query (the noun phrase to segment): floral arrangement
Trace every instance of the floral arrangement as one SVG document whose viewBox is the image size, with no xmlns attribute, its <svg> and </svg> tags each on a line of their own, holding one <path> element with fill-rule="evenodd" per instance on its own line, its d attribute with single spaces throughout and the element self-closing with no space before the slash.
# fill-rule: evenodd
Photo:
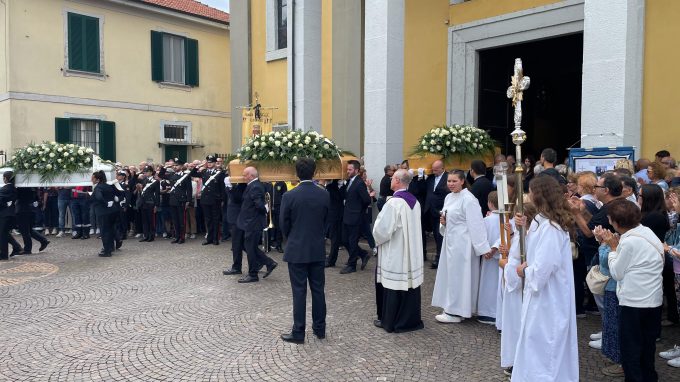
<svg viewBox="0 0 680 382">
<path fill-rule="evenodd" d="M 422 136 L 419 143 L 414 150 L 414 154 L 437 154 L 446 157 L 454 155 L 459 155 L 464 156 L 485 154 L 494 151 L 495 147 L 495 142 L 486 131 L 469 125 L 456 125 L 447 126 L 439 126 L 434 128 Z"/>
<path fill-rule="evenodd" d="M 72 144 L 62 144 L 54 142 L 44 142 L 39 144 L 30 144 L 22 148 L 17 149 L 8 164 L 18 172 L 39 174 L 42 182 L 48 182 L 56 177 L 65 173 L 86 172 L 92 165 L 94 152 L 91 148 L 87 148 Z"/>
<path fill-rule="evenodd" d="M 277 162 L 294 163 L 299 158 L 307 157 L 317 159 L 336 159 L 341 155 L 342 151 L 329 139 L 323 135 L 313 131 L 307 132 L 288 130 L 283 130 L 255 136 L 249 139 L 246 144 L 238 150 L 237 156 L 240 161 L 253 160 L 268 162 Z"/>
</svg>

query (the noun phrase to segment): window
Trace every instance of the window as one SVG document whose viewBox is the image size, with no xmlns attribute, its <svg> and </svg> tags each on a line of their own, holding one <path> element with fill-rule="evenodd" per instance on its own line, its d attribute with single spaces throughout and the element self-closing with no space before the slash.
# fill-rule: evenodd
<svg viewBox="0 0 680 382">
<path fill-rule="evenodd" d="M 167 124 L 163 126 L 163 131 L 164 141 L 169 142 L 188 142 L 188 132 L 187 126 L 183 125 L 177 125 Z"/>
<path fill-rule="evenodd" d="M 178 36 L 163 34 L 163 77 L 165 82 L 184 84 L 185 82 L 185 62 L 184 39 Z"/>
<path fill-rule="evenodd" d="M 72 143 L 81 146 L 93 149 L 101 158 L 106 160 L 115 161 L 116 153 L 115 122 L 109 121 L 105 121 L 92 119 L 70 118 L 55 118 L 55 141 L 61 143 Z"/>
<path fill-rule="evenodd" d="M 276 24 L 277 30 L 276 41 L 277 49 L 282 49 L 287 48 L 287 0 L 276 0 L 277 2 L 276 8 L 277 10 Z"/>
<path fill-rule="evenodd" d="M 70 143 L 76 144 L 84 147 L 93 149 L 96 154 L 99 154 L 99 121 L 93 120 L 88 120 L 70 119 Z"/>
<path fill-rule="evenodd" d="M 95 17 L 87 16 L 68 12 L 67 17 L 68 69 L 78 71 L 94 73 L 101 73 L 100 60 L 100 20 Z"/>
<path fill-rule="evenodd" d="M 151 30 L 152 81 L 192 86 L 198 86 L 198 81 L 199 77 L 198 72 L 198 41 L 184 37 Z"/>
</svg>

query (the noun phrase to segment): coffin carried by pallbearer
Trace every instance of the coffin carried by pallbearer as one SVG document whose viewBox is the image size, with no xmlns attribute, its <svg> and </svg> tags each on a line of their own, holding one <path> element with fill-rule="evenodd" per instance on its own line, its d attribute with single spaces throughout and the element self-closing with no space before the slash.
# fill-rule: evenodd
<svg viewBox="0 0 680 382">
<path fill-rule="evenodd" d="M 494 163 L 494 157 L 498 150 L 495 142 L 487 132 L 474 126 L 454 124 L 435 127 L 423 135 L 414 149 L 412 155 L 408 157 L 409 167 L 413 169 L 423 168 L 428 175 L 432 173 L 431 168 L 433 161 L 442 160 L 446 169 L 452 169 L 469 170 L 471 161 L 478 159 L 484 161 L 488 167 L 492 167 Z"/>
<path fill-rule="evenodd" d="M 15 151 L 10 161 L 6 163 L 5 168 L 0 169 L 0 173 L 10 170 L 15 172 L 15 187 L 64 187 L 87 186 L 92 186 L 91 176 L 93 172 L 103 170 L 110 181 L 115 180 L 115 165 L 101 160 L 92 149 L 72 144 L 64 144 L 53 142 L 44 142 L 42 143 L 30 144 Z"/>
<path fill-rule="evenodd" d="M 350 154 L 342 151 L 328 138 L 321 134 L 314 131 L 306 132 L 301 131 L 283 130 L 250 137 L 244 145 L 238 150 L 237 157 L 229 163 L 230 182 L 235 183 L 243 183 L 242 172 L 247 167 L 252 166 L 257 168 L 260 180 L 264 182 L 289 181 L 296 181 L 295 162 L 299 158 L 308 157 L 316 160 L 317 169 L 314 179 L 343 179 L 346 171 L 347 161 L 357 158 Z"/>
</svg>

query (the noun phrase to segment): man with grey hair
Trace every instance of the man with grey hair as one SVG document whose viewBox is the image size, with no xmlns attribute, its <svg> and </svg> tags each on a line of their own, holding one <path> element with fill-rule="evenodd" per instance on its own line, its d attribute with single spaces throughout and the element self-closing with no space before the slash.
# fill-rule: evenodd
<svg viewBox="0 0 680 382">
<path fill-rule="evenodd" d="M 388 199 L 374 224 L 373 233 L 378 249 L 378 264 L 376 270 L 376 301 L 378 318 L 373 324 L 389 332 L 406 332 L 424 328 L 421 318 L 421 294 L 420 287 L 423 282 L 423 256 L 420 206 L 415 196 L 407 191 L 412 177 L 406 169 L 398 169 L 391 178 L 391 188 L 394 193 L 392 197 Z"/>
</svg>

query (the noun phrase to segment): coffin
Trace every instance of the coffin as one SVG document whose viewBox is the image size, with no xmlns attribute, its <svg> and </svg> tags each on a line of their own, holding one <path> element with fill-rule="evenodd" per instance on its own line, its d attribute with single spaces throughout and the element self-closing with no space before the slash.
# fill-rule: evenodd
<svg viewBox="0 0 680 382">
<path fill-rule="evenodd" d="M 65 187 L 88 186 L 92 186 L 91 175 L 96 171 L 103 170 L 106 175 L 108 183 L 112 183 L 115 179 L 116 171 L 113 165 L 101 163 L 98 157 L 94 155 L 93 162 L 93 166 L 89 168 L 83 168 L 81 172 L 68 173 L 60 174 L 48 182 L 42 182 L 39 174 L 19 172 L 15 173 L 15 187 Z M 0 174 L 5 171 L 15 171 L 11 168 L 0 168 Z"/>
<path fill-rule="evenodd" d="M 470 165 L 473 160 L 480 159 L 484 161 L 488 167 L 492 167 L 494 163 L 494 156 L 501 151 L 497 148 L 495 153 L 488 153 L 477 156 L 472 155 L 466 156 L 460 156 L 456 155 L 445 158 L 441 155 L 435 154 L 428 154 L 422 155 L 418 154 L 412 155 L 408 157 L 409 164 L 409 168 L 413 169 L 424 168 L 427 175 L 432 174 L 432 163 L 437 160 L 443 160 L 444 162 L 445 169 L 449 171 L 455 169 L 467 171 L 470 169 Z"/>
<path fill-rule="evenodd" d="M 240 160 L 236 159 L 229 162 L 230 183 L 243 183 L 244 179 L 242 175 L 244 168 L 252 166 L 257 168 L 259 173 L 259 179 L 264 182 L 293 181 L 298 181 L 296 174 L 294 164 L 253 161 L 240 162 Z M 316 161 L 316 172 L 313 179 L 325 179 L 329 180 L 336 179 L 343 179 L 346 173 L 348 160 L 357 160 L 356 156 L 344 155 L 336 159 L 322 159 Z"/>
</svg>

